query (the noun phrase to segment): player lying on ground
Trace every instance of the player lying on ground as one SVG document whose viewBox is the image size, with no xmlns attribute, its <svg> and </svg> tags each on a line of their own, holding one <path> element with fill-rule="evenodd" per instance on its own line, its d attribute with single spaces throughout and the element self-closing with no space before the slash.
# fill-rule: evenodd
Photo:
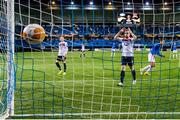
<svg viewBox="0 0 180 120">
<path fill-rule="evenodd" d="M 146 75 L 150 75 L 149 72 L 150 71 L 151 71 L 154 66 L 155 68 L 155 56 L 157 55 L 161 57 L 166 57 L 160 53 L 163 43 L 164 45 L 164 40 L 160 40 L 160 43 L 154 45 L 151 49 L 148 55 L 148 62 L 150 62 L 150 65 L 148 65 L 145 67 L 141 69 L 140 70 L 140 74 L 143 75 L 143 74 Z"/>
<path fill-rule="evenodd" d="M 66 63 L 66 59 L 68 51 L 68 46 L 67 42 L 64 41 L 64 37 L 60 37 L 59 50 L 56 62 L 56 66 L 58 67 L 60 71 L 59 71 L 58 75 L 62 75 L 60 74 L 66 75 L 66 67 L 67 69 Z M 62 70 L 60 65 L 59 62 L 62 62 L 64 66 L 64 71 Z"/>
<path fill-rule="evenodd" d="M 120 81 L 118 84 L 119 86 L 123 86 L 125 74 L 126 66 L 127 64 L 131 70 L 131 71 L 133 78 L 133 84 L 137 83 L 136 82 L 136 72 L 134 68 L 134 54 L 133 41 L 137 39 L 137 38 L 133 33 L 130 28 L 122 28 L 115 36 L 114 38 L 120 40 L 122 43 L 122 52 L 121 63 L 122 67 L 121 65 Z"/>
</svg>

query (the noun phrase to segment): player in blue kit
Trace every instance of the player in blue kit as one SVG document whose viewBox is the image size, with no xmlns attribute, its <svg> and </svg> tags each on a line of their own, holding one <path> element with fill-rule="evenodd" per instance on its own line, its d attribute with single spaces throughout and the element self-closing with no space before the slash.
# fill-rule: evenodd
<svg viewBox="0 0 180 120">
<path fill-rule="evenodd" d="M 154 66 L 155 68 L 155 57 L 156 55 L 162 57 L 166 57 L 160 53 L 162 46 L 164 43 L 164 41 L 162 40 L 160 40 L 160 43 L 154 45 L 151 49 L 148 55 L 148 62 L 150 62 L 150 65 L 148 65 L 145 67 L 141 69 L 140 70 L 140 74 L 143 75 L 143 74 L 146 75 L 151 75 L 149 73 L 150 69 L 151 71 Z"/>
<path fill-rule="evenodd" d="M 126 66 L 127 64 L 131 70 L 131 71 L 133 78 L 133 84 L 137 83 L 136 82 L 136 72 L 134 68 L 134 54 L 133 41 L 137 39 L 137 38 L 133 33 L 130 28 L 122 28 L 115 36 L 114 38 L 120 40 L 122 43 L 122 50 L 121 65 L 122 65 L 121 69 L 120 78 L 120 83 L 119 81 L 118 86 L 123 86 L 125 74 Z"/>
<path fill-rule="evenodd" d="M 115 43 L 112 44 L 111 53 L 111 57 L 114 57 L 115 55 L 116 47 L 115 49 L 116 45 Z"/>
</svg>

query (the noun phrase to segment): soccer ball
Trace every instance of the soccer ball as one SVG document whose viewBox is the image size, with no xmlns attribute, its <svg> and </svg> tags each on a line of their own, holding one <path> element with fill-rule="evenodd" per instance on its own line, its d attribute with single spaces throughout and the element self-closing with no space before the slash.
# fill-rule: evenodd
<svg viewBox="0 0 180 120">
<path fill-rule="evenodd" d="M 44 40 L 47 35 L 46 36 L 45 31 L 43 27 L 37 24 L 30 24 L 24 28 L 22 35 L 23 39 L 25 40 L 30 44 L 36 44 L 40 43 Z"/>
</svg>

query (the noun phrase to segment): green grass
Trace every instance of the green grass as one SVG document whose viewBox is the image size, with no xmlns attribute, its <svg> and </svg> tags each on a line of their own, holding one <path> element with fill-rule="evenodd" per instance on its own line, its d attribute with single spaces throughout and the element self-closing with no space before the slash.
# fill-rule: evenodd
<svg viewBox="0 0 180 120">
<path fill-rule="evenodd" d="M 180 112 L 180 108 L 179 69 L 179 60 L 169 60 L 169 52 L 162 52 L 167 57 L 162 59 L 156 56 L 156 68 L 154 68 L 150 76 L 140 76 L 139 71 L 140 68 L 148 65 L 147 58 L 148 52 L 136 52 L 135 57 L 135 68 L 137 72 L 137 84 L 132 86 L 132 78 L 130 70 L 128 67 L 126 68 L 125 85 L 124 87 L 118 87 L 117 84 L 119 81 L 121 65 L 120 63 L 121 53 L 117 51 L 114 58 L 110 58 L 110 52 L 106 50 L 106 51 L 86 52 L 86 58 L 79 58 L 79 52 L 69 52 L 67 60 L 67 76 L 57 76 L 58 70 L 55 64 L 55 61 L 57 56 L 57 52 L 33 52 L 17 53 L 16 56 L 17 67 L 16 80 L 15 105 L 15 114 L 62 114 L 64 115 L 47 117 L 46 118 L 100 118 L 104 119 L 108 118 L 113 119 L 130 119 L 137 118 L 141 119 L 150 118 L 173 118 L 180 119 L 180 114 L 138 114 L 114 114 L 119 112 L 123 113 L 134 112 Z M 45 117 L 37 117 L 34 116 L 26 118 L 43 118 Z"/>
</svg>

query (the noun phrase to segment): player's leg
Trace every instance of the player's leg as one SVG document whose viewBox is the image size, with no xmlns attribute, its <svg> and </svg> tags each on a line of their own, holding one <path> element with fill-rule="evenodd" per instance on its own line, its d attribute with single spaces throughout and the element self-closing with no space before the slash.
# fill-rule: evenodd
<svg viewBox="0 0 180 120">
<path fill-rule="evenodd" d="M 82 57 L 82 50 L 80 53 L 80 57 Z"/>
<path fill-rule="evenodd" d="M 85 55 L 84 51 L 81 50 L 80 57 L 85 57 Z"/>
<path fill-rule="evenodd" d="M 58 56 L 56 62 L 56 66 L 59 68 L 60 72 L 59 70 L 58 75 L 62 74 L 62 72 L 63 72 L 59 63 L 61 60 L 62 62 L 62 56 Z"/>
<path fill-rule="evenodd" d="M 146 71 L 144 74 L 146 75 L 150 75 L 149 71 L 151 71 L 154 66 L 155 68 L 155 62 L 151 62 L 150 65 L 150 66 Z"/>
<path fill-rule="evenodd" d="M 145 75 L 151 75 L 147 72 L 151 70 L 154 65 L 155 67 L 155 59 L 154 54 L 153 56 L 150 52 L 148 55 L 148 62 L 150 62 L 150 65 L 145 66 L 144 68 L 140 69 L 140 73 L 142 76 L 144 72 Z"/>
<path fill-rule="evenodd" d="M 134 66 L 134 57 L 129 57 L 128 65 L 131 70 L 131 72 L 133 79 L 133 84 L 137 83 L 136 82 L 136 72 Z"/>
<path fill-rule="evenodd" d="M 178 52 L 176 52 L 176 58 L 179 59 Z"/>
<path fill-rule="evenodd" d="M 122 64 L 121 69 L 120 78 L 120 82 L 118 84 L 119 86 L 123 86 L 125 74 L 125 71 L 127 62 L 126 57 L 123 57 L 122 55 L 121 62 L 121 66 Z"/>
<path fill-rule="evenodd" d="M 147 71 L 151 66 L 152 65 L 148 65 L 144 67 L 145 68 L 140 69 L 140 74 L 143 75 L 143 73 Z"/>
<path fill-rule="evenodd" d="M 56 60 L 56 66 L 57 66 L 60 71 L 61 69 L 61 67 L 58 60 Z"/>
<path fill-rule="evenodd" d="M 173 50 L 173 58 L 174 60 L 175 53 Z"/>
<path fill-rule="evenodd" d="M 173 51 L 174 58 L 173 56 L 173 58 L 177 59 L 178 57 L 177 50 Z"/>
<path fill-rule="evenodd" d="M 115 55 L 115 50 L 113 48 L 111 51 L 111 57 L 114 57 Z"/>
<path fill-rule="evenodd" d="M 56 62 L 57 63 L 55 63 L 59 70 L 61 70 L 61 67 L 59 63 L 61 61 L 60 58 L 61 60 L 60 56 L 58 56 Z"/>
<path fill-rule="evenodd" d="M 63 58 L 64 71 L 63 75 L 67 74 L 66 73 L 67 68 L 66 61 L 66 57 Z"/>
<path fill-rule="evenodd" d="M 115 50 L 113 50 L 113 55 L 115 58 Z"/>
<path fill-rule="evenodd" d="M 123 64 L 121 68 L 120 79 L 120 83 L 117 85 L 123 86 L 125 74 L 126 66 L 124 65 Z"/>
<path fill-rule="evenodd" d="M 83 51 L 83 57 L 85 57 L 85 51 Z"/>
</svg>

